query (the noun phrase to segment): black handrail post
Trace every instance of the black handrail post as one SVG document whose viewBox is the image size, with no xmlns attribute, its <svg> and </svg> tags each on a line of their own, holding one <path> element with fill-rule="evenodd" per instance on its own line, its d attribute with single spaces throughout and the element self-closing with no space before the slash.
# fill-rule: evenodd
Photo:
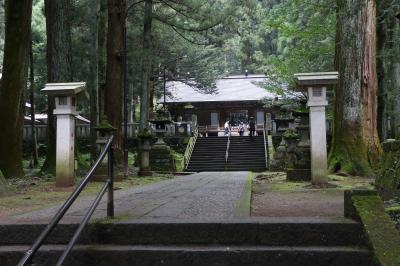
<svg viewBox="0 0 400 266">
<path fill-rule="evenodd" d="M 107 211 L 107 215 L 110 219 L 114 217 L 114 150 L 113 145 L 111 145 L 108 154 L 108 192 Z"/>
<path fill-rule="evenodd" d="M 109 178 L 98 195 L 78 228 L 59 261 L 61 266 L 66 257 L 72 249 L 84 227 L 86 225 L 107 189 L 110 188 L 109 192 L 113 193 L 113 145 L 114 136 L 111 136 L 97 160 L 90 170 L 68 198 L 52 219 L 32 245 L 19 262 L 17 266 L 23 266 L 31 264 L 33 257 L 56 226 L 75 201 L 82 191 L 90 181 L 92 176 L 107 154 L 109 155 L 109 165 L 112 165 L 109 169 Z M 112 218 L 114 214 L 113 201 L 113 194 L 111 194 L 111 207 L 110 212 Z"/>
</svg>

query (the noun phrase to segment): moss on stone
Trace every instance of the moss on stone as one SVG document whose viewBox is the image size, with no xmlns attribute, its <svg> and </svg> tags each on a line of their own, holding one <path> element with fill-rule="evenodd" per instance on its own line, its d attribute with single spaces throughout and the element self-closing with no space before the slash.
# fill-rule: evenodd
<svg viewBox="0 0 400 266">
<path fill-rule="evenodd" d="M 129 215 L 122 215 L 118 216 L 114 216 L 113 218 L 109 217 L 102 218 L 98 219 L 95 219 L 90 223 L 101 226 L 102 225 L 114 224 L 124 220 L 126 220 L 130 218 Z"/>
<path fill-rule="evenodd" d="M 250 172 L 247 177 L 246 184 L 244 191 L 239 199 L 236 204 L 234 212 L 237 217 L 246 217 L 250 216 L 251 208 L 251 198 L 253 183 L 253 178 L 254 176 L 252 172 Z"/>
<path fill-rule="evenodd" d="M 400 186 L 400 141 L 396 141 L 392 140 L 394 141 L 384 142 L 383 147 L 385 152 L 383 156 L 380 164 L 380 168 L 375 184 L 382 197 L 386 199 L 398 196 L 400 197 L 400 189 L 397 188 Z"/>
<path fill-rule="evenodd" d="M 286 130 L 283 134 L 282 137 L 286 139 L 295 139 L 295 140 L 299 139 L 299 135 L 295 129 L 290 129 Z"/>
<path fill-rule="evenodd" d="M 388 213 L 400 214 L 400 206 L 390 206 L 392 207 L 385 208 L 385 211 Z"/>
<path fill-rule="evenodd" d="M 340 171 L 346 173 L 350 175 L 369 176 L 373 176 L 373 171 L 368 162 L 365 158 L 360 158 L 363 157 L 358 155 L 356 156 L 352 156 L 343 152 L 334 152 L 330 154 L 328 161 L 328 170 L 332 173 Z"/>
<path fill-rule="evenodd" d="M 374 262 L 378 265 L 400 265 L 400 232 L 395 227 L 393 222 L 384 210 L 383 203 L 379 197 L 380 196 L 370 196 L 354 195 L 352 198 L 353 203 L 359 215 L 370 245 L 374 253 Z"/>
<path fill-rule="evenodd" d="M 180 153 L 174 151 L 173 154 L 174 162 L 175 166 L 175 170 L 178 172 L 180 172 L 184 171 L 185 166 L 184 163 L 184 156 Z"/>
</svg>

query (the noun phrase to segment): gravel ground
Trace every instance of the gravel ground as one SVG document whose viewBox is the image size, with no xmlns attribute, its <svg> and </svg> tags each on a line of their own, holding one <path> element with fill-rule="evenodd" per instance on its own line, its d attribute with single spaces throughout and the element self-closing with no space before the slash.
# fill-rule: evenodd
<svg viewBox="0 0 400 266">
<path fill-rule="evenodd" d="M 330 176 L 330 180 L 331 188 L 319 189 L 310 187 L 310 182 L 287 182 L 285 173 L 266 173 L 262 175 L 255 176 L 253 183 L 252 203 L 251 216 L 274 217 L 343 217 L 344 213 L 344 190 L 353 187 L 370 187 L 371 179 L 352 177 Z"/>
</svg>

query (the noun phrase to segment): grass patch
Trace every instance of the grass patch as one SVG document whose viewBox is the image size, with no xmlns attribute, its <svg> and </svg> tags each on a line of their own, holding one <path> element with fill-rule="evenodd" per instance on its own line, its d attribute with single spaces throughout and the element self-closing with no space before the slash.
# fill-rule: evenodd
<svg viewBox="0 0 400 266">
<path fill-rule="evenodd" d="M 253 176 L 254 176 L 252 172 L 250 172 L 247 177 L 246 180 L 246 184 L 244 190 L 244 191 L 239 199 L 235 208 L 235 212 L 236 216 L 241 217 L 246 217 L 250 216 L 251 206 L 251 194 L 252 190 Z"/>
<path fill-rule="evenodd" d="M 0 217 L 37 210 L 61 203 L 67 199 L 75 187 L 65 188 L 56 188 L 54 178 L 45 178 L 31 177 L 29 178 L 9 180 L 11 188 L 16 191 L 16 194 L 0 198 Z M 173 178 L 173 175 L 156 175 L 158 176 L 144 177 L 129 177 L 120 182 L 115 182 L 115 189 L 120 190 L 128 189 L 143 185 L 154 183 Z M 91 182 L 82 192 L 79 198 L 96 195 L 100 190 L 103 185 L 103 182 Z M 79 182 L 81 180 L 77 177 L 76 186 Z"/>
<path fill-rule="evenodd" d="M 129 215 L 121 215 L 119 216 L 114 216 L 113 218 L 107 217 L 99 219 L 92 219 L 94 220 L 90 223 L 94 224 L 103 225 L 114 224 L 121 221 L 126 220 L 130 218 Z"/>
<path fill-rule="evenodd" d="M 329 175 L 329 182 L 331 186 L 324 188 L 314 188 L 310 187 L 311 182 L 303 181 L 298 181 L 298 182 L 286 180 L 286 173 L 282 172 L 266 172 L 256 175 L 254 183 L 253 192 L 256 193 L 269 192 L 267 191 L 274 192 L 288 193 L 295 192 L 308 191 L 318 189 L 328 192 L 331 191 L 342 191 L 350 189 L 358 188 L 369 189 L 373 189 L 373 181 L 372 179 L 357 177 L 347 177 L 336 175 Z"/>
</svg>

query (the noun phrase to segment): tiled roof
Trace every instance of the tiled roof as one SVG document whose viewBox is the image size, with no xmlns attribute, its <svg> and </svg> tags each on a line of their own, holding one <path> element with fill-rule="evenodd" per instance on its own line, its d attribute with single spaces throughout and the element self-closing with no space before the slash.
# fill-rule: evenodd
<svg viewBox="0 0 400 266">
<path fill-rule="evenodd" d="M 266 79 L 264 75 L 250 75 L 247 77 L 242 75 L 240 76 L 231 76 L 217 80 L 216 82 L 217 90 L 217 94 L 204 94 L 199 92 L 190 86 L 178 81 L 168 82 L 167 85 L 167 90 L 172 96 L 167 95 L 166 102 L 169 103 L 203 102 L 251 101 L 257 101 L 266 98 L 274 98 L 278 96 L 261 87 L 260 83 L 264 82 Z M 163 99 L 159 100 L 162 102 Z"/>
</svg>

